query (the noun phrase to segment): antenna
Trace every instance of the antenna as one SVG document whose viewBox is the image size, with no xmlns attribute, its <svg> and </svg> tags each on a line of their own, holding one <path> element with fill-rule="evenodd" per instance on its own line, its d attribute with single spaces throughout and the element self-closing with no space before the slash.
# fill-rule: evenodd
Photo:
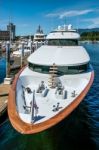
<svg viewBox="0 0 99 150">
<path fill-rule="evenodd" d="M 9 30 L 10 34 L 10 46 L 11 44 L 11 3 L 9 1 L 9 22 L 8 20 L 9 24 L 9 28 L 10 32 Z"/>
<path fill-rule="evenodd" d="M 11 46 L 12 39 L 12 35 L 13 37 L 12 32 L 12 23 L 11 25 L 12 19 L 12 0 L 9 0 L 9 15 L 8 19 L 10 20 L 8 20 L 9 26 L 10 38 L 10 44 Z"/>
</svg>

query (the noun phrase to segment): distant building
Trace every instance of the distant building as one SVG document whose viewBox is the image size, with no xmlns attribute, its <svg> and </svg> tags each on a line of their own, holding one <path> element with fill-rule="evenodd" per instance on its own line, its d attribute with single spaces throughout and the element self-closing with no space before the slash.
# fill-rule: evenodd
<svg viewBox="0 0 99 150">
<path fill-rule="evenodd" d="M 7 31 L 11 32 L 10 33 L 10 36 L 13 41 L 15 38 L 16 27 L 13 23 L 9 23 L 9 25 L 7 25 Z"/>
<path fill-rule="evenodd" d="M 0 30 L 0 40 L 6 40 L 4 41 L 10 40 L 10 36 L 12 41 L 13 40 L 15 39 L 15 33 L 16 27 L 13 23 L 9 23 L 9 25 L 7 25 L 7 30 Z"/>
<path fill-rule="evenodd" d="M 8 31 L 1 31 L 0 29 L 0 40 L 6 40 L 4 41 L 10 40 L 10 32 Z"/>
</svg>

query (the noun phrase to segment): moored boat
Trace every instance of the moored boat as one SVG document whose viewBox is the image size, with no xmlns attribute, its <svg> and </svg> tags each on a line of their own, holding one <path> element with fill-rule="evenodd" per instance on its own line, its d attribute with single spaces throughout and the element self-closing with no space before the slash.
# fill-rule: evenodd
<svg viewBox="0 0 99 150">
<path fill-rule="evenodd" d="M 88 92 L 93 82 L 94 78 L 94 72 L 92 67 L 90 63 L 90 58 L 84 47 L 78 45 L 78 41 L 80 37 L 76 30 L 72 29 L 71 25 L 65 26 L 60 26 L 55 30 L 50 33 L 47 37 L 47 45 L 42 45 L 39 49 L 29 56 L 28 61 L 28 65 L 19 72 L 16 76 L 9 94 L 8 108 L 8 112 L 9 118 L 14 128 L 18 131 L 24 134 L 31 134 L 40 132 L 49 128 L 55 125 L 61 121 L 69 115 L 79 104 L 84 98 Z"/>
</svg>

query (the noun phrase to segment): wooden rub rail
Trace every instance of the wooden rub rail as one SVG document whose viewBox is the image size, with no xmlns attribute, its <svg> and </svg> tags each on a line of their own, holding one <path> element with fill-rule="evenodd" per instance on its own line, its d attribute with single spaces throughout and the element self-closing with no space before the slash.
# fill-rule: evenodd
<svg viewBox="0 0 99 150">
<path fill-rule="evenodd" d="M 24 134 L 31 134 L 40 132 L 51 127 L 55 125 L 62 120 L 72 112 L 79 104 L 85 96 L 93 82 L 94 76 L 94 72 L 91 73 L 91 77 L 90 81 L 86 87 L 78 97 L 68 106 L 58 114 L 53 117 L 50 119 L 46 121 L 45 121 L 42 123 L 34 124 L 36 125 L 26 123 L 21 120 L 18 113 L 16 109 L 16 102 L 15 98 L 16 92 L 15 94 L 16 84 L 20 74 L 22 71 L 22 69 L 20 73 L 19 71 L 19 73 L 16 77 L 13 83 L 13 85 L 11 89 L 10 90 L 9 96 L 8 107 L 8 112 L 9 118 L 14 128 L 18 131 Z"/>
</svg>

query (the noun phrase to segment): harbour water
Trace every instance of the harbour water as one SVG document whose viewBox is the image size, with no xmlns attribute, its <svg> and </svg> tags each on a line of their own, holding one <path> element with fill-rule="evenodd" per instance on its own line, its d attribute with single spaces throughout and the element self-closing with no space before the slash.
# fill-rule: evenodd
<svg viewBox="0 0 99 150">
<path fill-rule="evenodd" d="M 8 150 L 6 149 L 15 150 L 99 150 L 99 44 L 84 44 L 91 58 L 91 62 L 94 68 L 95 72 L 95 79 L 93 85 L 85 98 L 79 106 L 64 120 L 55 126 L 43 132 L 33 135 L 22 135 L 16 131 L 14 130 L 9 121 L 7 117 L 6 120 L 0 127 L 0 150 Z M 3 58 L 1 59 L 0 60 L 0 81 L 1 83 L 5 75 L 5 59 Z"/>
<path fill-rule="evenodd" d="M 6 68 L 5 70 L 6 63 L 5 58 L 0 56 L 0 83 L 4 81 L 3 80 L 6 74 Z"/>
</svg>

